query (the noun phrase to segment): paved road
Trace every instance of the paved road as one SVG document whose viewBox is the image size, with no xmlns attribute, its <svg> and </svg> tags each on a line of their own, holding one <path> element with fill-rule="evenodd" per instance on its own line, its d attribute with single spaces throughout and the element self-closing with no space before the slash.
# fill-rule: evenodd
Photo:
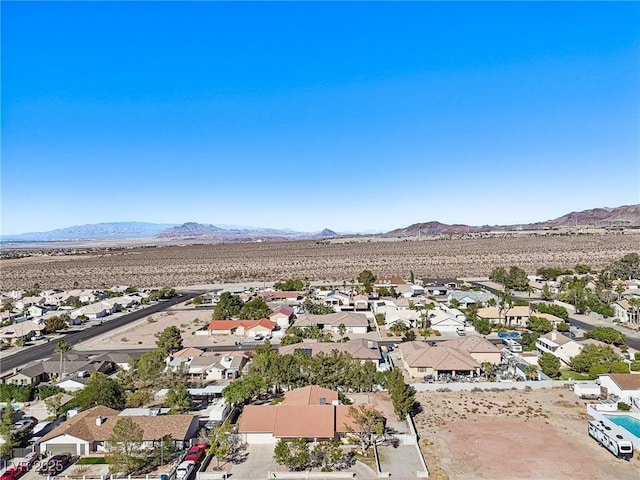
<svg viewBox="0 0 640 480">
<path fill-rule="evenodd" d="M 180 293 L 173 298 L 168 300 L 159 302 L 146 308 L 138 310 L 115 319 L 105 321 L 102 325 L 98 325 L 76 333 L 67 334 L 62 337 L 65 341 L 72 345 L 76 344 L 94 337 L 103 334 L 127 324 L 145 317 L 151 314 L 159 312 L 179 303 L 189 300 L 199 293 Z M 0 373 L 8 372 L 13 369 L 37 360 L 49 357 L 54 354 L 55 344 L 55 340 L 47 343 L 32 346 L 17 352 L 9 356 L 0 357 Z"/>
</svg>

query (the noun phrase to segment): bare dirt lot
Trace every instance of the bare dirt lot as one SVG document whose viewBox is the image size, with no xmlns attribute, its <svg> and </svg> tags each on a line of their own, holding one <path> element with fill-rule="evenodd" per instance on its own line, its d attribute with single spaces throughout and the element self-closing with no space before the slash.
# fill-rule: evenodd
<svg viewBox="0 0 640 480">
<path fill-rule="evenodd" d="M 6 259 L 0 261 L 0 289 L 7 290 L 29 287 L 36 283 L 42 288 L 71 288 L 76 281 L 79 287 L 104 288 L 117 285 L 158 286 L 179 286 L 225 282 L 279 280 L 294 277 L 320 281 L 339 282 L 352 279 L 366 267 L 379 275 L 407 275 L 410 270 L 417 276 L 485 276 L 496 266 L 518 265 L 533 274 L 538 267 L 550 265 L 572 267 L 579 262 L 601 267 L 627 253 L 637 252 L 640 236 L 632 233 L 612 234 L 564 235 L 514 235 L 486 238 L 454 238 L 442 237 L 426 239 L 330 241 L 305 241 L 131 248 L 92 251 L 81 255 L 46 256 Z"/>
<path fill-rule="evenodd" d="M 568 390 L 560 388 L 526 391 L 480 392 L 439 392 L 419 393 L 417 398 L 424 410 L 415 419 L 429 468 L 435 479 L 584 479 L 622 479 L 637 480 L 640 476 L 640 463 L 637 452 L 630 462 L 617 459 L 588 436 L 586 427 L 587 417 L 585 403 Z"/>
<path fill-rule="evenodd" d="M 148 316 L 140 320 L 117 329 L 108 333 L 78 344 L 74 349 L 85 351 L 99 351 L 156 347 L 156 335 L 169 326 L 175 326 L 181 329 L 184 347 L 205 343 L 213 345 L 220 339 L 207 337 L 194 336 L 193 332 L 205 326 L 211 319 L 211 310 L 202 310 L 185 307 L 183 303 L 165 311 Z"/>
</svg>

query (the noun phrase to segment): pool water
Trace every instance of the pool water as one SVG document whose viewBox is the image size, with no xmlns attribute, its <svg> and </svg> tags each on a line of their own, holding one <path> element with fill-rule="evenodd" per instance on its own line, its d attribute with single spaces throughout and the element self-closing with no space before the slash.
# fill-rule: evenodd
<svg viewBox="0 0 640 480">
<path fill-rule="evenodd" d="M 607 418 L 616 425 L 620 426 L 640 439 L 640 420 L 630 416 L 624 415 L 606 415 Z"/>
</svg>

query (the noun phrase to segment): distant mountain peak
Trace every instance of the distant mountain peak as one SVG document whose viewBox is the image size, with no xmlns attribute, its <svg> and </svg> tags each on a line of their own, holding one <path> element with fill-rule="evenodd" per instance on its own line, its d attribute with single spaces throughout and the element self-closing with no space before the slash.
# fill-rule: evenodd
<svg viewBox="0 0 640 480">
<path fill-rule="evenodd" d="M 340 235 L 334 231 L 330 229 L 325 228 L 315 236 L 321 238 L 336 237 Z"/>
<path fill-rule="evenodd" d="M 224 231 L 224 230 L 214 225 L 208 224 L 202 224 L 194 222 L 187 222 L 180 225 L 169 228 L 161 232 L 156 236 L 161 237 L 171 237 L 194 236 L 209 235 L 218 233 Z"/>
</svg>

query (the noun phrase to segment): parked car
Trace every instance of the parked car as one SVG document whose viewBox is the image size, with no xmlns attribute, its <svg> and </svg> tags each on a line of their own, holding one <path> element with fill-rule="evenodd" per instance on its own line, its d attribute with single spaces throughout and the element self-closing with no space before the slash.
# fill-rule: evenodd
<svg viewBox="0 0 640 480">
<path fill-rule="evenodd" d="M 195 466 L 195 461 L 184 461 L 179 464 L 176 470 L 176 480 L 182 480 L 189 477 Z"/>
<path fill-rule="evenodd" d="M 30 340 L 32 341 L 36 341 L 41 340 L 45 338 L 43 335 L 33 335 Z"/>
<path fill-rule="evenodd" d="M 19 463 L 20 466 L 23 467 L 28 470 L 29 469 L 33 466 L 40 457 L 40 455 L 36 452 L 31 452 L 26 455 Z"/>
<path fill-rule="evenodd" d="M 20 477 L 27 471 L 26 467 L 21 465 L 10 467 L 0 476 L 0 480 L 14 480 Z"/>
<path fill-rule="evenodd" d="M 196 463 L 200 461 L 204 456 L 205 451 L 206 447 L 196 445 L 190 448 L 189 449 L 184 459 L 186 461 L 192 461 Z"/>
<path fill-rule="evenodd" d="M 39 474 L 45 476 L 54 476 L 60 473 L 71 463 L 72 457 L 71 453 L 64 453 L 62 454 L 57 454 L 48 459 L 38 471 Z"/>
</svg>

